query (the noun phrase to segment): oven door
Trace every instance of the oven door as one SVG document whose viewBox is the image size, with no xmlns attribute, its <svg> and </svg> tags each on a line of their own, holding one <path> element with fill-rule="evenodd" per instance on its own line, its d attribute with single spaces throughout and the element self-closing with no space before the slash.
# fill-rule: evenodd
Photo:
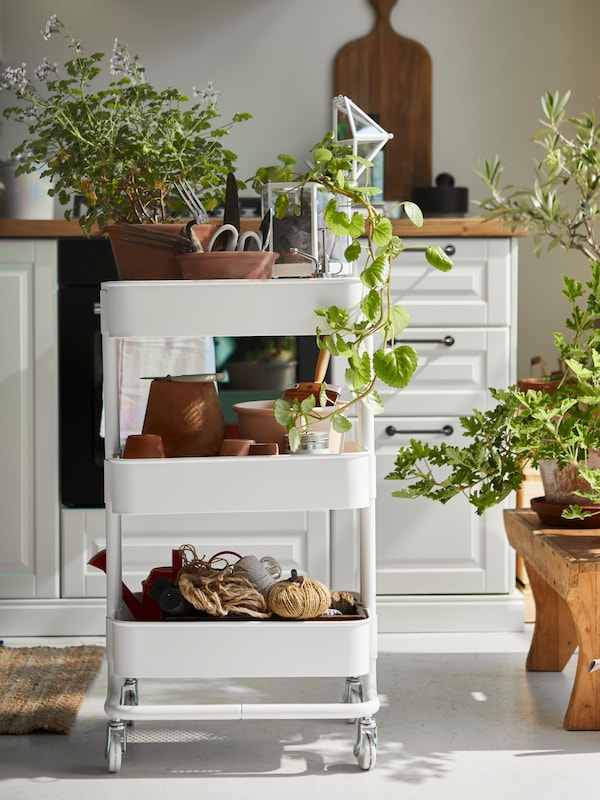
<svg viewBox="0 0 600 800">
<path fill-rule="evenodd" d="M 104 507 L 103 476 L 104 440 L 100 433 L 102 413 L 102 363 L 100 321 L 100 282 L 118 279 L 109 243 L 103 239 L 93 240 L 75 238 L 58 241 L 58 307 L 60 499 L 63 506 L 85 508 Z"/>
</svg>

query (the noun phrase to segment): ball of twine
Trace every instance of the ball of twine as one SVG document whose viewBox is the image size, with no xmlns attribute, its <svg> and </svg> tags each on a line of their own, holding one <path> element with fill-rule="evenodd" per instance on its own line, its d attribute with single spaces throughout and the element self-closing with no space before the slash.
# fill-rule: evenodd
<svg viewBox="0 0 600 800">
<path fill-rule="evenodd" d="M 292 577 L 287 580 L 277 582 L 269 589 L 266 596 L 267 604 L 270 611 L 278 616 L 291 619 L 308 619 L 321 616 L 331 603 L 331 595 L 329 589 L 319 582 L 297 575 L 296 570 L 292 570 Z"/>
<path fill-rule="evenodd" d="M 261 594 L 265 594 L 281 575 L 281 567 L 275 560 L 270 557 L 264 557 L 259 560 L 255 555 L 251 555 L 242 557 L 233 567 L 232 574 L 237 575 L 239 574 L 246 575 L 250 581 Z"/>
</svg>

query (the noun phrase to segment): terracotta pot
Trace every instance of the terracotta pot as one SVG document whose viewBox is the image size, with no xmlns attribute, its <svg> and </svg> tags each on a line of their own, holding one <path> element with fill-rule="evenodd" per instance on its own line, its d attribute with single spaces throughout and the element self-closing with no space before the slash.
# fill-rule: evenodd
<svg viewBox="0 0 600 800">
<path fill-rule="evenodd" d="M 220 449 L 220 456 L 247 456 L 249 453 L 251 445 L 255 443 L 253 439 L 227 438 L 223 440 Z"/>
<path fill-rule="evenodd" d="M 158 379 L 151 382 L 142 433 L 156 433 L 162 436 L 166 457 L 194 457 L 215 456 L 219 454 L 225 435 L 225 423 L 216 388 L 213 381 L 181 381 Z"/>
<path fill-rule="evenodd" d="M 170 250 L 137 236 L 132 236 L 131 226 L 113 224 L 106 227 L 104 232 L 109 238 L 118 274 L 120 280 L 164 280 L 181 279 L 181 271 L 177 259 L 178 251 L 174 248 Z M 150 224 L 136 227 L 142 230 L 172 233 L 183 235 L 185 228 L 181 223 L 167 223 L 163 224 Z M 209 223 L 202 225 L 195 225 L 193 229 L 202 245 L 207 245 L 218 225 Z"/>
<path fill-rule="evenodd" d="M 183 278 L 193 280 L 251 279 L 255 280 L 272 278 L 273 272 L 273 265 L 279 254 L 266 251 L 219 251 L 213 252 L 184 253 L 176 257 Z"/>
<path fill-rule="evenodd" d="M 127 458 L 165 458 L 165 452 L 162 437 L 158 434 L 132 434 L 127 437 L 122 457 Z"/>
<path fill-rule="evenodd" d="M 539 378 L 532 377 L 528 378 L 517 380 L 517 387 L 520 391 L 525 392 L 529 390 L 544 391 L 551 395 L 555 392 L 561 382 L 560 380 L 545 378 Z"/>
<path fill-rule="evenodd" d="M 589 483 L 581 477 L 577 468 L 573 465 L 566 465 L 563 469 L 559 469 L 555 460 L 544 460 L 539 463 L 540 474 L 545 493 L 544 497 L 546 503 L 589 505 L 589 501 L 576 494 L 575 491 L 590 491 Z M 591 451 L 588 456 L 588 466 L 591 470 L 600 468 L 600 451 Z"/>
</svg>

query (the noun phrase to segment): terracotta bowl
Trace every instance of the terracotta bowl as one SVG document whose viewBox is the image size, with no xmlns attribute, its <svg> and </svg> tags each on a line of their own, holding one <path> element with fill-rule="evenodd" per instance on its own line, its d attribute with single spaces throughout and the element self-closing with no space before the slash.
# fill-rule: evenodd
<svg viewBox="0 0 600 800">
<path fill-rule="evenodd" d="M 252 438 L 258 443 L 277 443 L 280 453 L 285 453 L 287 448 L 285 438 L 287 432 L 285 428 L 276 421 L 273 411 L 274 400 L 266 400 L 262 401 L 251 401 L 233 404 L 233 409 L 236 413 L 239 421 L 240 437 L 245 438 Z M 331 428 L 329 420 L 325 420 L 321 422 L 312 422 L 310 428 L 315 431 L 329 431 L 329 452 L 334 453 L 339 453 L 343 451 L 344 435 L 336 432 Z M 315 412 L 318 416 L 330 413 L 330 409 L 326 408 L 322 409 L 316 407 Z"/>
<path fill-rule="evenodd" d="M 252 279 L 271 279 L 273 274 L 273 265 L 279 253 L 256 251 L 220 251 L 215 252 L 186 253 L 178 255 L 177 259 L 183 279 L 192 280 Z"/>
</svg>

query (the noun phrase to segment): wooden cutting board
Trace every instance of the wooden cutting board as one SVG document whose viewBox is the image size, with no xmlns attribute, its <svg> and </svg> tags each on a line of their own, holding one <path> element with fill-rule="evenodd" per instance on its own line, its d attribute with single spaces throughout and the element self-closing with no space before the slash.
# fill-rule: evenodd
<svg viewBox="0 0 600 800">
<path fill-rule="evenodd" d="M 432 69 L 430 53 L 420 43 L 397 34 L 391 26 L 390 12 L 398 0 L 368 0 L 377 12 L 376 24 L 372 32 L 347 44 L 337 52 L 334 64 L 334 81 L 335 93 L 347 96 L 365 112 L 376 119 L 385 130 L 395 135 L 384 147 L 384 198 L 391 200 L 410 200 L 412 188 L 432 186 L 431 150 L 432 132 L 431 94 Z"/>
</svg>

